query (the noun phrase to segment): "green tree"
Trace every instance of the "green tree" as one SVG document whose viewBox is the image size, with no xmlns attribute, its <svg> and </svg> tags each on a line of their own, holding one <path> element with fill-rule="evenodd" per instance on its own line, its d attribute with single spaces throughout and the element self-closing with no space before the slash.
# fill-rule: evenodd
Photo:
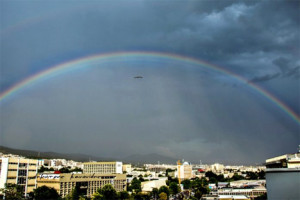
<svg viewBox="0 0 300 200">
<path fill-rule="evenodd" d="M 137 193 L 141 191 L 141 181 L 136 178 L 133 178 L 132 182 L 131 183 L 131 187 L 130 187 L 133 191 Z"/>
<path fill-rule="evenodd" d="M 130 198 L 130 196 L 128 192 L 126 191 L 122 191 L 118 193 L 118 195 L 121 200 L 125 200 Z"/>
<path fill-rule="evenodd" d="M 23 190 L 21 186 L 16 184 L 5 184 L 5 188 L 1 190 L 5 196 L 5 199 L 8 200 L 19 200 L 23 199 Z"/>
<path fill-rule="evenodd" d="M 92 200 L 103 200 L 103 195 L 101 194 L 97 191 L 97 192 L 92 195 Z"/>
<path fill-rule="evenodd" d="M 195 178 L 191 183 L 191 187 L 193 191 L 195 194 L 196 195 L 197 193 L 197 196 L 194 197 L 197 198 L 203 194 L 208 194 L 209 192 L 208 183 L 206 179 L 204 178 L 198 179 L 200 178 Z M 211 178 L 216 178 L 214 177 L 213 177 Z"/>
<path fill-rule="evenodd" d="M 70 169 L 65 167 L 64 167 L 59 170 L 61 174 L 62 173 L 70 173 Z"/>
<path fill-rule="evenodd" d="M 244 178 L 243 176 L 239 175 L 236 173 L 235 172 L 232 178 L 234 181 L 241 180 L 245 179 Z"/>
<path fill-rule="evenodd" d="M 205 176 L 209 178 L 210 179 L 212 177 L 217 178 L 217 174 L 216 174 L 211 171 L 207 171 L 205 174 Z"/>
<path fill-rule="evenodd" d="M 173 178 L 169 176 L 168 175 L 168 180 L 166 180 L 166 185 L 168 186 L 171 184 L 169 183 L 176 182 L 174 183 L 179 183 L 178 178 Z"/>
<path fill-rule="evenodd" d="M 103 188 L 100 188 L 96 191 L 99 193 L 102 195 L 103 195 L 103 200 L 112 200 L 117 199 L 117 193 L 113 186 L 110 184 L 105 185 Z"/>
<path fill-rule="evenodd" d="M 46 169 L 43 165 L 42 165 L 38 171 L 40 173 L 44 172 Z"/>
<path fill-rule="evenodd" d="M 195 193 L 194 197 L 197 199 L 200 199 L 201 198 L 203 194 L 200 190 L 196 190 Z"/>
<path fill-rule="evenodd" d="M 37 200 L 48 200 L 59 199 L 59 195 L 57 191 L 53 188 L 50 188 L 46 186 L 42 186 L 40 187 L 39 187 L 35 189 L 34 189 L 33 193 L 34 195 L 34 199 Z"/>
<path fill-rule="evenodd" d="M 166 176 L 170 176 L 169 175 L 170 172 L 174 172 L 175 170 L 169 168 L 167 169 L 166 170 Z"/>
<path fill-rule="evenodd" d="M 159 189 L 159 194 L 162 193 L 163 193 L 167 194 L 168 198 L 170 194 L 169 188 L 166 186 L 161 186 Z"/>
<path fill-rule="evenodd" d="M 145 181 L 142 175 L 140 175 L 138 176 L 140 181 L 143 182 Z"/>
<path fill-rule="evenodd" d="M 153 188 L 152 191 L 152 195 L 155 200 L 158 199 L 159 191 L 157 188 Z"/>
<path fill-rule="evenodd" d="M 168 195 L 166 193 L 162 192 L 159 194 L 159 200 L 167 200 L 168 199 Z"/>
<path fill-rule="evenodd" d="M 66 196 L 65 197 L 64 199 L 67 200 L 79 200 L 80 198 L 80 194 L 79 192 L 80 190 L 79 186 L 75 186 L 70 193 Z"/>
<path fill-rule="evenodd" d="M 145 194 L 140 192 L 134 195 L 134 200 L 150 200 L 151 196 L 149 194 Z"/>
<path fill-rule="evenodd" d="M 170 193 L 174 195 L 179 193 L 181 190 L 177 183 L 173 182 L 171 182 L 169 187 Z"/>
<path fill-rule="evenodd" d="M 254 172 L 248 171 L 246 173 L 246 178 L 250 180 L 254 180 L 258 179 L 258 174 Z"/>
<path fill-rule="evenodd" d="M 258 175 L 259 179 L 265 179 L 265 172 L 266 171 L 262 170 L 258 172 Z"/>
<path fill-rule="evenodd" d="M 186 189 L 190 189 L 191 185 L 191 181 L 188 179 L 186 179 L 182 181 L 181 184 L 183 184 L 183 188 Z"/>
</svg>

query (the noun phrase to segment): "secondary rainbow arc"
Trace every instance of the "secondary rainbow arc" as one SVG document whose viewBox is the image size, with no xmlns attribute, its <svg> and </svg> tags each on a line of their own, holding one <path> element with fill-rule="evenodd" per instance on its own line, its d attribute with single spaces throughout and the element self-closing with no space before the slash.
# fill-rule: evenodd
<svg viewBox="0 0 300 200">
<path fill-rule="evenodd" d="M 60 64 L 56 65 L 38 73 L 31 76 L 17 83 L 0 94 L 0 104 L 5 99 L 13 95 L 13 94 L 29 85 L 39 81 L 50 76 L 55 76 L 59 74 L 69 70 L 75 67 L 81 68 L 77 66 L 79 65 L 95 61 L 106 60 L 112 60 L 118 58 L 145 57 L 163 58 L 176 60 L 198 65 L 224 74 L 229 75 L 239 81 L 246 84 L 251 88 L 258 92 L 261 95 L 269 100 L 283 111 L 299 125 L 300 125 L 300 117 L 290 108 L 282 102 L 269 92 L 250 82 L 246 79 L 233 72 L 224 69 L 217 66 L 204 61 L 189 57 L 179 55 L 175 54 L 155 52 L 147 52 L 133 51 L 131 52 L 118 52 L 102 54 L 98 54 L 80 58 Z M 85 64 L 81 66 L 86 66 Z"/>
</svg>

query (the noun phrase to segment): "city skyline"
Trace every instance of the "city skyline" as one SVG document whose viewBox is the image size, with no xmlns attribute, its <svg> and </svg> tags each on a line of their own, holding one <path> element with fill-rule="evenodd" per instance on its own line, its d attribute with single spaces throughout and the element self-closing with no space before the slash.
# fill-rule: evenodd
<svg viewBox="0 0 300 200">
<path fill-rule="evenodd" d="M 131 1 L 89 1 L 85 2 L 53 1 L 1 1 L 1 24 L 0 111 L 0 145 L 20 149 L 66 153 L 79 153 L 102 157 L 121 158 L 136 154 L 159 154 L 165 156 L 193 161 L 201 160 L 206 163 L 227 162 L 242 164 L 262 163 L 266 158 L 295 151 L 299 143 L 300 123 L 299 118 L 300 108 L 299 11 L 299 1 L 189 1 L 185 2 Z"/>
</svg>

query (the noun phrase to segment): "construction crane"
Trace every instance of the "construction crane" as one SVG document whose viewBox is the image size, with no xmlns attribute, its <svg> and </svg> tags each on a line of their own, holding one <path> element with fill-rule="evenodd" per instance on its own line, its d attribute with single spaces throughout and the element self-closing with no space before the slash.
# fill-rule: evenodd
<svg viewBox="0 0 300 200">
<path fill-rule="evenodd" d="M 180 160 L 177 161 L 178 168 L 177 166 L 178 174 L 178 182 L 180 186 L 181 182 L 181 179 L 180 176 L 181 178 L 180 173 L 180 168 L 182 167 L 180 167 L 182 164 Z"/>
</svg>

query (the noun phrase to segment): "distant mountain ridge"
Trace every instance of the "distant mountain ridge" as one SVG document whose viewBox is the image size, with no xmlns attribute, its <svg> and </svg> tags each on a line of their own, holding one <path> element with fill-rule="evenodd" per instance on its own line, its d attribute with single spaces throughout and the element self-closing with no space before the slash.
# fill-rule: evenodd
<svg viewBox="0 0 300 200">
<path fill-rule="evenodd" d="M 120 160 L 120 161 L 129 163 L 138 164 L 152 163 L 155 164 L 159 162 L 162 164 L 162 163 L 167 164 L 174 164 L 176 163 L 176 159 L 171 157 L 163 156 L 155 153 L 142 155 L 140 154 L 136 154 L 122 158 L 110 158 L 100 157 L 83 154 L 68 154 L 53 152 L 42 152 L 31 150 L 16 149 L 3 146 L 0 146 L 0 152 L 4 153 L 5 154 L 13 154 L 26 157 L 28 158 L 41 159 L 62 159 L 73 160 L 81 162 L 86 162 L 90 160 L 103 161 L 107 161 Z"/>
<path fill-rule="evenodd" d="M 96 161 L 104 160 L 106 161 L 111 160 L 115 160 L 110 158 L 105 158 L 93 156 L 82 154 L 66 154 L 54 152 L 42 152 L 30 150 L 25 150 L 10 148 L 2 146 L 0 146 L 0 152 L 7 154 L 14 154 L 30 158 L 39 159 L 62 159 L 73 160 L 77 161 L 84 162 L 91 160 L 98 160 Z"/>
<path fill-rule="evenodd" d="M 161 164 L 176 164 L 176 158 L 168 157 L 169 156 L 164 156 L 154 153 L 150 154 L 143 155 L 139 154 L 135 154 L 124 158 L 124 160 L 131 162 L 135 162 L 150 163 L 157 164 L 159 162 Z M 145 162 L 142 162 L 143 161 Z"/>
</svg>

